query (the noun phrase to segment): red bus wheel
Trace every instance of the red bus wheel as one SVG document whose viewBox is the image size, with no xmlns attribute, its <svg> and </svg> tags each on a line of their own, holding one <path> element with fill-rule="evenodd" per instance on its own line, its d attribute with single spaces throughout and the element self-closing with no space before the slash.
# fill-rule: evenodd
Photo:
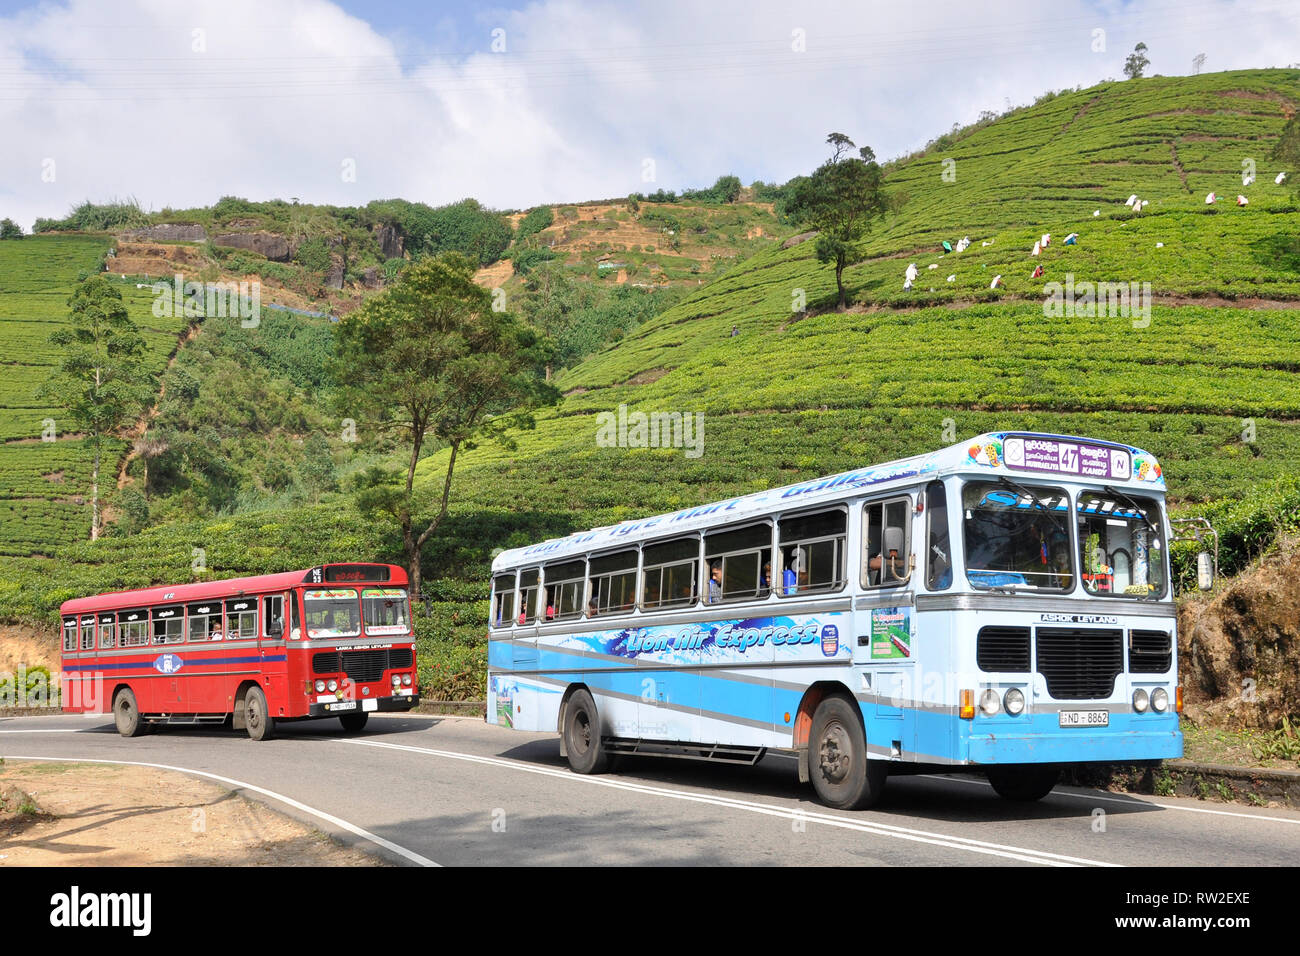
<svg viewBox="0 0 1300 956">
<path fill-rule="evenodd" d="M 145 728 L 145 723 L 139 712 L 135 695 L 129 688 L 124 688 L 115 695 L 113 707 L 116 728 L 123 737 L 136 737 L 141 735 Z"/>
<path fill-rule="evenodd" d="M 270 715 L 265 695 L 261 688 L 255 686 L 248 689 L 245 698 L 245 726 L 250 739 L 257 741 L 269 739 L 274 735 L 274 720 Z"/>
<path fill-rule="evenodd" d="M 369 714 L 365 712 L 359 712 L 340 715 L 339 720 L 344 730 L 348 732 L 359 732 L 366 726 Z"/>
</svg>

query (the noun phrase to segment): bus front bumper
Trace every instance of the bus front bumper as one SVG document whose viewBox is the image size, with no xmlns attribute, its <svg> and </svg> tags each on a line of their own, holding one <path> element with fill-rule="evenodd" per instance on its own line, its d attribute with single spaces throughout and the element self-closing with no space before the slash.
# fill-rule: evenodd
<svg viewBox="0 0 1300 956">
<path fill-rule="evenodd" d="M 1112 715 L 1111 727 L 1103 729 L 1051 727 L 1056 715 L 1048 721 L 1035 721 L 1034 726 L 1006 726 L 1015 722 L 1009 721 L 991 732 L 970 734 L 966 739 L 968 761 L 975 764 L 1105 762 L 1121 763 L 1180 758 L 1183 754 L 1183 738 L 1177 716 L 1131 715 Z"/>
<path fill-rule="evenodd" d="M 416 707 L 419 703 L 419 694 L 411 694 L 410 696 L 366 697 L 350 700 L 339 700 L 310 704 L 307 717 L 315 717 L 341 716 L 350 713 L 391 712 L 406 712 Z"/>
</svg>

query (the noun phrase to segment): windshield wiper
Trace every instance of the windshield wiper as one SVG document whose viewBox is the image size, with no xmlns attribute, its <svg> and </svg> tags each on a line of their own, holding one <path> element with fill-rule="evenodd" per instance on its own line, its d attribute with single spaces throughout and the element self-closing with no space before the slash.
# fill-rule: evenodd
<svg viewBox="0 0 1300 956">
<path fill-rule="evenodd" d="M 1064 518 L 1045 505 L 1044 501 L 1034 494 L 1032 490 L 1002 474 L 997 478 L 999 482 L 1008 486 L 1021 495 L 1030 499 L 1034 506 L 1041 510 L 1051 518 L 1056 526 L 1065 533 L 1068 541 L 1068 530 L 1065 524 L 1061 523 Z"/>
<path fill-rule="evenodd" d="M 1138 504 L 1135 500 L 1123 492 L 1111 486 L 1104 486 L 1103 490 L 1114 497 L 1120 498 L 1130 506 L 1136 512 L 1148 529 L 1153 533 L 1159 535 L 1159 531 L 1151 522 L 1147 517 L 1145 512 Z"/>
</svg>

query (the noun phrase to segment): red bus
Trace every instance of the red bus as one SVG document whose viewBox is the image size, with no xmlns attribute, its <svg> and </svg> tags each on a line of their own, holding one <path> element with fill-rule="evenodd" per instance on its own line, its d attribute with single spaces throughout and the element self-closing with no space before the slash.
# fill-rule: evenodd
<svg viewBox="0 0 1300 956">
<path fill-rule="evenodd" d="M 347 732 L 363 729 L 371 712 L 409 711 L 420 701 L 406 572 L 401 567 L 379 564 L 334 564 L 303 571 L 120 592 L 67 601 L 61 606 L 63 711 L 71 713 L 105 713 L 110 705 L 120 734 L 133 738 L 163 723 L 222 723 L 229 721 L 257 741 L 273 736 L 276 721 L 338 717 Z"/>
</svg>

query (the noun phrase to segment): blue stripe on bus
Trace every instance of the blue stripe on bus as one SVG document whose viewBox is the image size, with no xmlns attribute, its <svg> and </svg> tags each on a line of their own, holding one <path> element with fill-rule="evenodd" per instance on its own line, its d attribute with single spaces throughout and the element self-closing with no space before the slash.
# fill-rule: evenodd
<svg viewBox="0 0 1300 956">
<path fill-rule="evenodd" d="M 183 664 L 201 664 L 205 665 L 257 663 L 261 662 L 270 663 L 287 661 L 287 655 L 255 656 L 220 658 L 192 658 L 188 660 L 182 658 Z M 153 661 L 133 661 L 118 663 L 99 663 L 79 665 L 64 665 L 62 671 L 105 671 L 138 668 L 155 671 Z M 183 672 L 183 668 L 173 673 L 177 674 Z"/>
</svg>

